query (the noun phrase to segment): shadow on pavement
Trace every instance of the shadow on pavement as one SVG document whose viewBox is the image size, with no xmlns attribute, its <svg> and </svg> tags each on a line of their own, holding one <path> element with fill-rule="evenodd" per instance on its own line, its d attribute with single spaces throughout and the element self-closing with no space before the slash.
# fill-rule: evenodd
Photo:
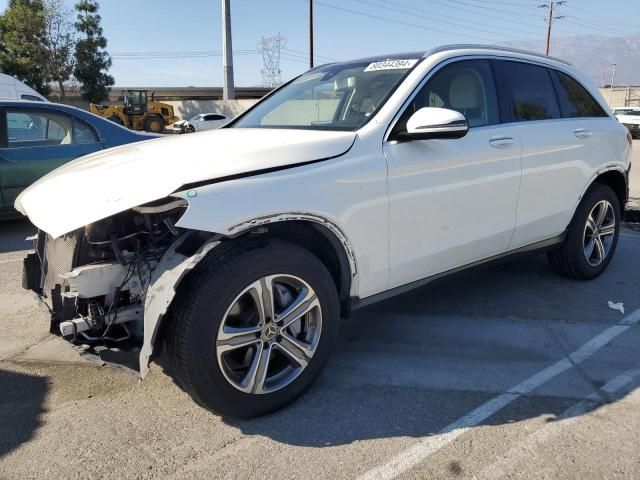
<svg viewBox="0 0 640 480">
<path fill-rule="evenodd" d="M 12 372 L 0 369 L 0 418 L 0 458 L 7 454 L 32 438 L 41 424 L 40 416 L 44 411 L 43 403 L 48 390 L 47 378 Z"/>
<path fill-rule="evenodd" d="M 408 437 L 421 438 L 439 434 L 447 427 L 495 396 L 484 393 L 437 390 L 426 390 L 402 387 L 373 387 L 353 389 L 345 385 L 336 387 L 325 382 L 321 383 L 292 406 L 268 416 L 252 420 L 236 420 L 226 419 L 226 423 L 239 429 L 243 434 L 265 436 L 283 444 L 308 447 L 325 447 L 345 445 L 364 440 Z M 559 421 L 572 417 L 562 415 L 577 404 L 578 399 L 532 396 L 525 396 L 518 399 L 476 426 L 500 426 L 545 416 L 547 422 Z M 581 416 L 602 408 L 603 403 L 592 402 L 574 415 Z M 634 391 L 628 389 L 622 393 L 610 397 L 607 404 L 614 403 Z"/>
<path fill-rule="evenodd" d="M 623 317 L 607 308 L 607 300 L 617 298 L 625 300 L 629 313 L 639 307 L 640 278 L 631 274 L 640 270 L 640 258 L 633 254 L 640 245 L 623 242 L 610 270 L 593 282 L 578 282 L 558 277 L 551 272 L 544 256 L 527 257 L 502 264 L 467 272 L 356 312 L 342 327 L 339 346 L 322 377 L 304 397 L 282 411 L 250 421 L 224 420 L 245 434 L 265 436 L 286 444 L 315 447 L 342 445 L 375 438 L 432 436 L 486 402 L 554 363 Z M 636 327 L 599 351 L 579 369 L 573 368 L 547 382 L 529 395 L 519 398 L 484 421 L 481 425 L 502 425 L 545 416 L 552 421 L 606 383 L 630 369 L 640 369 L 639 331 Z M 621 392 L 601 396 L 612 403 L 639 386 L 637 379 Z M 602 406 L 603 402 L 592 401 L 574 415 L 581 416 Z"/>
<path fill-rule="evenodd" d="M 24 238 L 34 235 L 36 232 L 36 228 L 27 219 L 15 219 L 15 220 L 0 221 L 0 253 L 5 253 L 23 250 L 27 250 L 33 247 L 31 242 L 26 242 Z"/>
</svg>

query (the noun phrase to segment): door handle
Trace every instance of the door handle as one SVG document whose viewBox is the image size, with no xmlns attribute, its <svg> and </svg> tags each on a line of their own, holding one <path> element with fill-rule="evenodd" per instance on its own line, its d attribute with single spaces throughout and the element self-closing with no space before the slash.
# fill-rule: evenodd
<svg viewBox="0 0 640 480">
<path fill-rule="evenodd" d="M 515 140 L 511 137 L 493 137 L 489 140 L 489 144 L 493 147 L 497 148 L 509 146 L 513 144 Z"/>
<path fill-rule="evenodd" d="M 574 135 L 578 138 L 582 139 L 585 138 L 589 138 L 592 136 L 592 132 L 583 128 L 579 128 L 574 131 Z"/>
</svg>

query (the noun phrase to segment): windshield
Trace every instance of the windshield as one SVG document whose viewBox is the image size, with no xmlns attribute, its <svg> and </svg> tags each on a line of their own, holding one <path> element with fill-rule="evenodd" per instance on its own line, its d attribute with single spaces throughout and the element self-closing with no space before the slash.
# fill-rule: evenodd
<svg viewBox="0 0 640 480">
<path fill-rule="evenodd" d="M 626 115 L 639 116 L 640 114 L 640 109 L 615 109 L 615 114 L 618 115 Z"/>
<path fill-rule="evenodd" d="M 189 120 L 190 122 L 194 122 L 200 120 L 200 118 L 204 115 L 202 114 L 198 114 L 196 115 Z"/>
<path fill-rule="evenodd" d="M 363 126 L 377 111 L 414 66 L 418 63 L 418 59 L 397 59 L 373 62 L 369 61 L 351 63 L 333 64 L 307 72 L 260 103 L 237 121 L 233 126 L 237 128 L 293 128 L 327 130 L 355 130 Z"/>
<path fill-rule="evenodd" d="M 142 105 L 146 104 L 146 91 L 129 91 L 124 93 L 124 103 L 127 105 Z"/>
</svg>

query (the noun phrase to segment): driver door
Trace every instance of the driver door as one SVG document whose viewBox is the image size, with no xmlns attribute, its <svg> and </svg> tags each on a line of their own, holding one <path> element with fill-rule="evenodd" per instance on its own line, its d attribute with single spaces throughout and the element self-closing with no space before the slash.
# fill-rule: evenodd
<svg viewBox="0 0 640 480">
<path fill-rule="evenodd" d="M 406 130 L 406 123 L 411 114 L 423 107 L 449 108 L 465 115 L 470 127 L 469 132 L 461 139 L 386 141 L 383 147 L 388 164 L 388 181 L 390 204 L 390 288 L 396 287 L 506 252 L 515 229 L 515 214 L 521 176 L 521 143 L 514 128 L 500 124 L 500 109 L 493 71 L 489 60 L 465 60 L 445 65 L 432 76 L 413 99 L 394 128 L 394 132 Z"/>
</svg>

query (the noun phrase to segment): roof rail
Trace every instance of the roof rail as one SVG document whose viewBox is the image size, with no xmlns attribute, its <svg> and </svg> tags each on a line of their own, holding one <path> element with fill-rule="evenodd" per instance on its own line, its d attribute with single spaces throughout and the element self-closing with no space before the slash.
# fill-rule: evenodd
<svg viewBox="0 0 640 480">
<path fill-rule="evenodd" d="M 558 62 L 571 66 L 571 64 L 565 60 L 556 57 L 548 56 L 538 53 L 525 50 L 493 45 L 463 44 L 452 44 L 438 47 L 428 51 L 424 55 L 425 58 L 434 54 L 453 50 L 468 49 L 488 49 L 511 53 L 524 54 Z"/>
</svg>

